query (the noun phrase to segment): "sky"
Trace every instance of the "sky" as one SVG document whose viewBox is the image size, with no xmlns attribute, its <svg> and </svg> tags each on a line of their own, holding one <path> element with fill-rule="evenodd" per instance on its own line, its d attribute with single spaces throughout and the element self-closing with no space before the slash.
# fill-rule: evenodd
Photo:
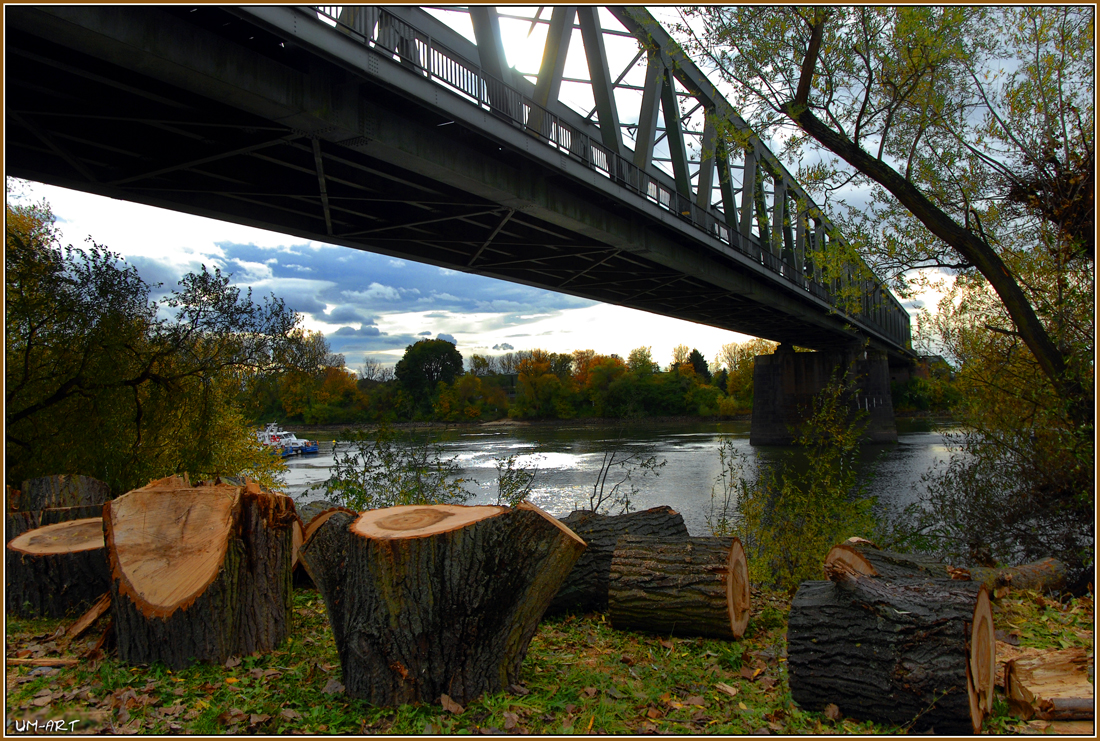
<svg viewBox="0 0 1100 741">
<path fill-rule="evenodd" d="M 401 358 L 407 346 L 425 337 L 453 340 L 464 357 L 539 348 L 555 352 L 589 349 L 626 358 L 633 348 L 651 346 L 653 358 L 664 366 L 671 362 L 673 347 L 681 343 L 698 349 L 710 361 L 724 343 L 746 341 L 745 335 L 521 285 L 271 232 L 37 183 L 27 183 L 22 197 L 50 203 L 65 245 L 85 246 L 89 237 L 134 265 L 146 282 L 164 284 L 154 297 L 172 290 L 181 276 L 204 265 L 231 274 L 233 284 L 252 289 L 255 300 L 272 293 L 303 316 L 303 327 L 324 333 L 333 352 L 344 354 L 348 368 L 357 369 L 368 356 L 389 366 Z"/>
<path fill-rule="evenodd" d="M 399 360 L 408 345 L 426 337 L 452 340 L 464 357 L 539 348 L 555 352 L 589 349 L 626 358 L 633 348 L 650 346 L 653 359 L 667 367 L 675 346 L 683 343 L 712 361 L 723 344 L 749 340 L 746 335 L 524 286 L 333 245 L 34 183 L 24 186 L 25 197 L 49 201 L 66 244 L 82 245 L 89 236 L 135 265 L 146 282 L 164 284 L 161 294 L 174 288 L 181 276 L 204 265 L 230 273 L 235 284 L 252 289 L 256 299 L 272 293 L 302 315 L 304 327 L 324 333 L 333 352 L 344 354 L 348 368 L 359 368 L 367 357 L 389 366 Z M 502 18 L 501 27 L 509 64 L 522 72 L 537 71 L 547 27 L 533 28 L 523 20 Z M 591 106 L 591 92 L 583 85 L 574 90 L 563 84 L 562 101 L 582 110 Z M 582 47 L 578 38 L 571 46 L 565 76 L 585 76 Z M 472 39 L 473 34 L 466 14 L 437 11 L 436 15 Z M 630 61 L 631 49 L 608 49 L 608 53 Z M 636 51 L 634 40 L 622 40 Z"/>
</svg>

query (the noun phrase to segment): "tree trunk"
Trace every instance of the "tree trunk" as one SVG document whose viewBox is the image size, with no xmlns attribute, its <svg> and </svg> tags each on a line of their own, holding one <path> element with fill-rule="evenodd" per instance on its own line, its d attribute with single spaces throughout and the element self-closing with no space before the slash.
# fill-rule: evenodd
<svg viewBox="0 0 1100 741">
<path fill-rule="evenodd" d="M 931 729 L 938 734 L 977 733 L 985 716 L 991 711 L 996 670 L 994 629 L 987 587 L 972 581 L 909 579 L 891 582 L 851 572 L 837 571 L 834 581 L 804 581 L 791 604 L 787 637 L 789 684 L 793 700 L 805 709 L 818 711 L 831 702 L 850 717 L 905 726 L 907 731 L 921 732 Z"/>
<path fill-rule="evenodd" d="M 56 618 L 77 615 L 85 611 L 108 589 L 110 581 L 105 548 L 102 517 L 67 521 L 30 530 L 13 539 L 8 545 L 6 564 L 6 610 L 9 615 Z"/>
<path fill-rule="evenodd" d="M 826 557 L 824 567 L 827 579 L 837 564 L 861 574 L 888 579 L 921 578 L 967 580 L 979 582 L 992 589 L 1005 586 L 1043 591 L 1058 591 L 1065 587 L 1066 566 L 1056 559 L 1050 558 L 1014 567 L 998 568 L 975 567 L 969 568 L 951 566 L 926 555 L 897 553 L 878 549 L 868 541 L 857 542 L 849 541 L 832 548 Z"/>
<path fill-rule="evenodd" d="M 547 610 L 547 614 L 569 611 L 606 611 L 608 607 L 608 583 L 612 560 L 618 538 L 624 535 L 648 536 L 669 539 L 682 539 L 690 536 L 681 515 L 668 506 L 660 506 L 643 511 L 614 516 L 598 514 L 587 510 L 576 510 L 560 521 L 588 543 L 588 547 L 568 575 Z"/>
<path fill-rule="evenodd" d="M 175 669 L 197 661 L 225 662 L 232 655 L 273 650 L 286 636 L 291 613 L 292 522 L 297 518 L 290 498 L 261 491 L 255 483 L 242 487 L 222 483 L 192 487 L 185 477 L 171 476 L 130 492 L 106 505 L 104 518 L 111 572 L 112 611 L 121 661 L 133 664 L 161 661 Z"/>
<path fill-rule="evenodd" d="M 337 513 L 341 512 L 355 519 L 359 513 L 347 508 L 335 506 L 317 513 L 306 522 L 303 529 L 302 546 L 309 540 L 328 519 Z M 295 574 L 294 580 L 295 587 L 315 589 L 318 583 L 310 571 L 309 565 L 301 556 L 301 547 L 300 545 L 298 563 L 301 567 Z"/>
<path fill-rule="evenodd" d="M 638 630 L 660 634 L 693 635 L 723 638 L 741 638 L 749 620 L 750 602 L 746 557 L 738 538 L 694 537 L 671 540 L 647 537 L 624 536 L 619 540 L 611 566 L 609 582 L 609 612 L 614 628 Z"/>
<path fill-rule="evenodd" d="M 323 594 L 338 649 L 347 695 L 390 706 L 414 702 L 437 703 L 442 693 L 463 704 L 514 683 L 539 620 L 564 577 L 585 548 L 584 542 L 559 522 L 532 505 L 524 503 L 512 509 L 498 506 L 402 506 L 368 511 L 354 517 L 342 511 L 333 511 L 305 542 L 300 554 Z"/>
<path fill-rule="evenodd" d="M 9 509 L 28 511 L 41 510 L 49 508 L 62 508 L 95 505 L 101 506 L 111 497 L 108 485 L 92 477 L 80 475 L 53 475 L 24 481 L 20 491 L 12 493 Z"/>
</svg>

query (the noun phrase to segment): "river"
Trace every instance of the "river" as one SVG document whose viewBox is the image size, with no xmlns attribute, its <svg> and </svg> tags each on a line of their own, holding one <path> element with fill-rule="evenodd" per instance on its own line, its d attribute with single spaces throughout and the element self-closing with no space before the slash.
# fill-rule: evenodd
<svg viewBox="0 0 1100 741">
<path fill-rule="evenodd" d="M 586 508 L 606 450 L 613 447 L 666 461 L 658 476 L 634 480 L 638 493 L 632 497 L 633 510 L 668 504 L 682 514 L 691 535 L 708 535 L 707 518 L 712 506 L 712 487 L 720 471 L 719 446 L 723 438 L 731 440 L 734 450 L 742 454 L 746 471 L 750 476 L 757 467 L 771 465 L 790 451 L 784 448 L 750 447 L 748 421 L 711 422 L 643 423 L 630 426 L 488 424 L 476 427 L 434 431 L 430 437 L 441 445 L 444 457 L 455 457 L 474 496 L 470 504 L 493 503 L 496 499 L 496 460 L 516 453 L 518 465 L 537 467 L 531 501 L 558 518 L 578 508 Z M 898 419 L 899 441 L 897 445 L 866 445 L 861 456 L 866 470 L 873 472 L 871 492 L 883 503 L 901 507 L 920 496 L 920 476 L 950 454 L 942 433 L 949 429 L 933 421 Z M 319 454 L 288 459 L 285 491 L 300 504 L 322 498 L 320 491 L 310 490 L 328 478 L 333 461 L 332 433 L 326 440 L 322 433 Z"/>
</svg>

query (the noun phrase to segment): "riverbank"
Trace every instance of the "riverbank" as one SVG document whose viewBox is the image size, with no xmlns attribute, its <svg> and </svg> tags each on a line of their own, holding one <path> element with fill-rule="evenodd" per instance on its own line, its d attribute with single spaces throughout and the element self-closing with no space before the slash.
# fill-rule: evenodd
<svg viewBox="0 0 1100 741">
<path fill-rule="evenodd" d="M 390 429 L 405 431 L 456 431 L 526 429 L 635 429 L 658 426 L 736 422 L 751 423 L 751 413 L 741 415 L 704 417 L 686 415 L 632 418 L 600 417 L 587 417 L 564 419 L 553 418 L 520 420 L 506 417 L 497 420 L 461 422 L 431 421 L 391 423 Z M 349 429 L 373 430 L 381 426 L 376 424 L 357 424 L 313 425 L 286 423 L 285 429 L 308 439 L 336 439 L 342 431 Z M 940 426 L 952 426 L 955 422 L 949 415 L 923 411 L 895 413 L 895 419 L 910 422 L 921 421 Z"/>
<path fill-rule="evenodd" d="M 552 429 L 593 428 L 632 429 L 663 425 L 734 422 L 751 422 L 751 414 L 733 416 L 713 417 L 700 417 L 687 415 L 637 418 L 591 417 L 564 419 L 557 418 L 520 420 L 509 418 L 487 421 L 456 422 L 432 421 L 391 423 L 388 427 L 395 430 L 410 431 L 441 431 L 454 430 L 463 431 L 478 430 L 543 428 Z M 283 427 L 299 436 L 311 439 L 329 436 L 334 438 L 347 429 L 373 430 L 381 426 L 376 424 L 330 425 L 311 425 L 287 423 Z"/>
</svg>

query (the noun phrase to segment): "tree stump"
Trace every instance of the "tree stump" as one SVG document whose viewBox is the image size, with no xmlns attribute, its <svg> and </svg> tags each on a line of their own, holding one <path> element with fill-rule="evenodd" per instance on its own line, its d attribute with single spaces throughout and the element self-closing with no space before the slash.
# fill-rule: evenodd
<svg viewBox="0 0 1100 741">
<path fill-rule="evenodd" d="M 58 618 L 82 613 L 106 592 L 110 584 L 102 517 L 60 522 L 30 530 L 14 538 L 7 546 L 5 599 L 7 613 L 11 615 Z"/>
<path fill-rule="evenodd" d="M 110 498 L 110 490 L 107 484 L 89 476 L 62 474 L 31 479 L 24 481 L 21 490 L 12 493 L 12 499 L 9 503 L 9 509 L 28 511 L 95 505 L 101 506 Z"/>
<path fill-rule="evenodd" d="M 750 600 L 747 564 L 743 548 L 738 538 L 692 537 L 675 540 L 624 535 L 619 541 L 612 561 L 609 580 L 609 611 L 612 624 L 616 629 L 629 629 L 661 634 L 691 635 L 731 639 L 743 636 L 749 618 Z"/>
<path fill-rule="evenodd" d="M 921 732 L 932 728 L 937 734 L 977 733 L 985 716 L 991 711 L 996 668 L 994 628 L 987 587 L 977 582 L 953 580 L 905 579 L 892 582 L 852 572 L 837 571 L 833 581 L 804 581 L 792 601 L 787 634 L 789 682 L 793 700 L 807 710 L 820 710 L 831 702 L 850 717 L 905 726 L 907 731 Z"/>
<path fill-rule="evenodd" d="M 223 662 L 233 655 L 273 650 L 286 636 L 291 614 L 292 522 L 297 518 L 290 498 L 261 491 L 257 485 L 210 484 L 192 488 L 185 477 L 171 476 L 115 499 L 104 508 L 104 519 L 111 573 L 112 610 L 120 660 L 133 664 L 161 661 L 174 669 L 199 661 Z"/>
<path fill-rule="evenodd" d="M 568 611 L 606 611 L 608 607 L 608 583 L 614 551 L 619 538 L 625 535 L 647 536 L 676 540 L 690 537 L 682 516 L 667 505 L 646 510 L 613 516 L 600 514 L 587 510 L 576 510 L 560 521 L 587 542 L 587 548 L 568 575 L 547 610 L 547 615 Z"/>
<path fill-rule="evenodd" d="M 356 517 L 334 510 L 306 541 L 300 554 L 323 595 L 341 660 L 343 679 L 347 695 L 387 706 L 416 702 L 437 703 L 443 693 L 462 704 L 517 682 L 523 658 L 542 615 L 564 577 L 585 548 L 584 542 L 567 528 L 532 504 L 524 503 L 516 507 L 439 505 L 403 506 L 367 511 Z"/>
<path fill-rule="evenodd" d="M 970 580 L 982 583 L 991 589 L 1005 586 L 1043 591 L 1056 591 L 1064 588 L 1067 572 L 1065 564 L 1051 557 L 1035 562 L 1012 567 L 998 568 L 979 567 L 967 568 L 948 565 L 930 556 L 919 554 L 897 553 L 878 549 L 873 543 L 860 539 L 851 539 L 847 542 L 834 546 L 826 556 L 824 568 L 828 579 L 830 570 L 838 564 L 857 573 L 891 580 L 909 578 L 920 578 Z"/>
</svg>

